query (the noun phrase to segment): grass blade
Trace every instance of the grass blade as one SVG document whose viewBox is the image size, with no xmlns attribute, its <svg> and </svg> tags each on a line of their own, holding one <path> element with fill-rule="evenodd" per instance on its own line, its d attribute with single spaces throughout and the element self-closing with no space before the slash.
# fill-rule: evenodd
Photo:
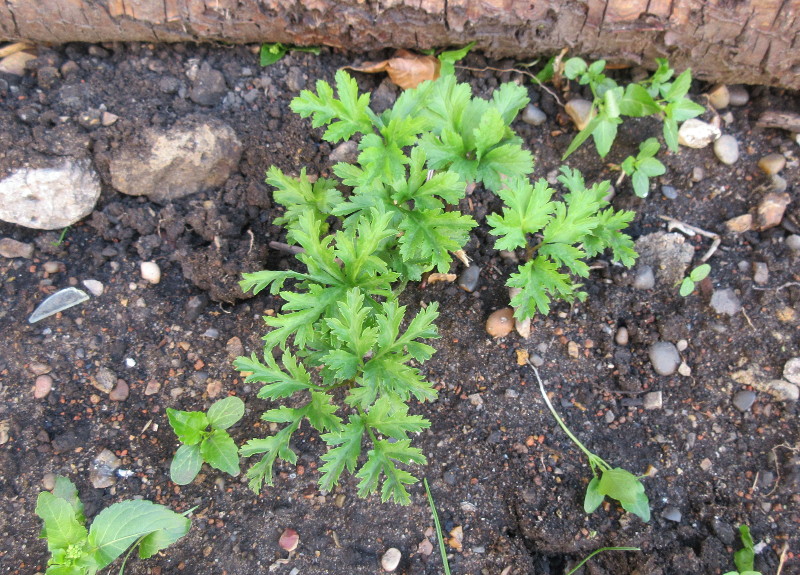
<svg viewBox="0 0 800 575">
<path fill-rule="evenodd" d="M 434 521 L 438 542 L 443 564 L 444 571 L 446 575 L 451 575 L 449 565 L 447 558 L 446 548 L 438 515 L 432 495 L 426 477 L 423 480 L 428 500 Z"/>
</svg>

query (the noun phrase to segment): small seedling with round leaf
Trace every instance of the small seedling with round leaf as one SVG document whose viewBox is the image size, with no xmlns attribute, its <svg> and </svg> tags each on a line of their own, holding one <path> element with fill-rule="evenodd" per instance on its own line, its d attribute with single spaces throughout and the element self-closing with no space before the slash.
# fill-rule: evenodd
<svg viewBox="0 0 800 575">
<path fill-rule="evenodd" d="M 680 290 L 679 292 L 682 297 L 686 297 L 693 293 L 696 285 L 698 283 L 704 279 L 709 275 L 711 268 L 710 264 L 701 264 L 692 270 L 688 276 L 684 278 L 680 286 Z"/>
</svg>

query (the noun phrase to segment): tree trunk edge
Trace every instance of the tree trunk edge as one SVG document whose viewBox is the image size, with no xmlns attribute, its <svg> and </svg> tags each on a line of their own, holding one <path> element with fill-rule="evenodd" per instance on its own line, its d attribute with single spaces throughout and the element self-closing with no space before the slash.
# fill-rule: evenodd
<svg viewBox="0 0 800 575">
<path fill-rule="evenodd" d="M 568 46 L 571 54 L 623 64 L 653 66 L 656 57 L 665 57 L 679 71 L 691 66 L 695 78 L 724 83 L 761 84 L 800 89 L 800 0 L 347 0 L 0 0 L 0 40 L 45 43 L 136 41 L 141 42 L 209 42 L 242 43 L 280 42 L 301 45 L 323 45 L 361 53 L 386 48 L 424 49 L 460 46 L 475 41 L 475 49 L 495 58 L 531 59 L 553 54 Z"/>
</svg>

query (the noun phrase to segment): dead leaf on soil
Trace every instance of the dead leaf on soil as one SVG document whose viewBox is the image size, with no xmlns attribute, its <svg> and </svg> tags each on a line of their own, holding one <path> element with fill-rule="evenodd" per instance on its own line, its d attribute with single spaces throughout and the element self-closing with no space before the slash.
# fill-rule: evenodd
<svg viewBox="0 0 800 575">
<path fill-rule="evenodd" d="M 449 533 L 450 537 L 447 542 L 448 545 L 453 548 L 460 552 L 462 551 L 463 539 L 463 528 L 460 526 L 455 526 Z"/>
<path fill-rule="evenodd" d="M 371 73 L 387 72 L 390 80 L 403 89 L 414 88 L 425 80 L 434 80 L 438 78 L 441 64 L 437 58 L 431 55 L 420 55 L 401 49 L 396 52 L 394 57 L 380 62 L 366 62 L 359 66 L 348 66 L 344 67 L 360 72 Z"/>
</svg>

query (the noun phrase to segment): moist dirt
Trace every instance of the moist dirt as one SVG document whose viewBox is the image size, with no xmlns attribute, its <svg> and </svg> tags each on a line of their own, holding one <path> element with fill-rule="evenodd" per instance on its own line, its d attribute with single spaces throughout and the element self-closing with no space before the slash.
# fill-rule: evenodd
<svg viewBox="0 0 800 575">
<path fill-rule="evenodd" d="M 332 146 L 288 108 L 292 98 L 321 79 L 331 81 L 337 68 L 388 54 L 291 53 L 272 67 L 259 68 L 257 47 L 117 44 L 102 46 L 72 45 L 41 50 L 24 76 L 3 76 L 0 85 L 0 177 L 44 159 L 63 156 L 91 162 L 100 175 L 103 192 L 92 214 L 63 233 L 0 223 L 0 234 L 35 246 L 32 258 L 0 258 L 0 520 L 2 573 L 27 574 L 45 571 L 47 551 L 34 510 L 37 496 L 55 473 L 75 481 L 90 518 L 115 501 L 142 497 L 184 511 L 195 506 L 191 533 L 155 558 L 129 561 L 125 571 L 133 575 L 175 573 L 249 575 L 256 573 L 332 575 L 381 573 L 380 559 L 391 546 L 403 552 L 398 574 L 443 574 L 424 488 L 414 484 L 407 508 L 356 497 L 356 480 L 347 474 L 331 494 L 318 491 L 320 457 L 326 450 L 317 433 L 303 426 L 293 442 L 298 464 L 277 463 L 275 485 L 255 496 L 242 477 L 232 478 L 206 466 L 194 483 L 180 488 L 169 481 L 169 462 L 178 445 L 166 419 L 165 408 L 205 409 L 217 398 L 235 394 L 247 402 L 246 418 L 230 431 L 238 443 L 271 433 L 258 416 L 270 407 L 231 365 L 235 355 L 262 352 L 263 315 L 280 311 L 280 297 L 242 295 L 236 284 L 242 272 L 296 266 L 292 257 L 268 245 L 285 239 L 264 173 L 273 164 L 292 174 L 330 175 Z M 749 370 L 765 380 L 780 379 L 785 362 L 800 354 L 800 257 L 784 241 L 797 230 L 798 145 L 788 132 L 755 125 L 763 110 L 800 111 L 797 95 L 751 86 L 747 105 L 721 111 L 723 130 L 738 139 L 741 155 L 732 167 L 718 162 L 711 147 L 660 156 L 668 168 L 644 200 L 634 197 L 628 181 L 618 185 L 614 205 L 638 213 L 628 231 L 635 239 L 667 229 L 666 216 L 720 236 L 710 275 L 689 298 L 659 276 L 650 290 L 635 287 L 636 272 L 597 259 L 585 283 L 586 303 L 556 304 L 548 317 L 535 317 L 530 338 L 491 339 L 483 327 L 488 314 L 509 302 L 504 283 L 516 266 L 496 251 L 484 217 L 500 209 L 500 201 L 478 186 L 459 205 L 479 222 L 465 251 L 481 270 L 479 287 L 471 294 L 445 282 L 409 285 L 403 297 L 409 308 L 440 302 L 438 353 L 421 368 L 440 393 L 437 401 L 410 408 L 431 421 L 431 428 L 414 439 L 429 461 L 412 472 L 428 479 L 446 534 L 461 528 L 464 541 L 448 546 L 451 573 L 479 575 L 560 575 L 593 550 L 606 546 L 637 546 L 641 552 L 601 553 L 582 569 L 593 575 L 719 574 L 733 569 L 739 524 L 748 524 L 759 548 L 755 566 L 765 574 L 776 573 L 785 548 L 783 574 L 800 573 L 800 439 L 797 401 L 780 401 L 733 374 Z M 168 127 L 189 116 L 213 117 L 230 125 L 243 145 L 239 166 L 223 186 L 165 203 L 120 194 L 112 188 L 108 160 L 114 150 L 149 127 Z M 585 460 L 547 412 L 531 368 L 521 363 L 526 354 L 535 361 L 563 419 L 588 447 L 614 465 L 643 475 L 653 517 L 647 525 L 611 502 L 587 516 L 581 503 L 591 473 Z M 575 130 L 553 97 L 521 74 L 460 69 L 456 73 L 484 98 L 503 81 L 525 81 L 532 99 L 549 117 L 542 126 L 513 124 L 536 159 L 535 177 L 553 178 Z M 782 174 L 792 200 L 781 224 L 768 230 L 731 233 L 724 222 L 757 207 L 769 182 L 756 163 L 771 152 L 788 158 Z M 591 182 L 618 177 L 613 167 L 661 128 L 655 120 L 626 123 L 610 156 L 601 161 L 589 142 L 568 160 Z M 47 294 L 89 279 L 103 283 L 103 294 L 33 325 L 26 320 Z M 194 102 L 186 72 L 205 64 L 223 73 L 226 95 L 215 101 Z M 679 343 L 686 374 L 657 375 L 647 353 L 656 341 Z M 399 92 L 381 76 L 355 75 L 379 108 L 389 106 Z M 93 487 L 93 461 L 106 448 L 120 459 L 110 487 Z M 719 315 L 709 303 L 715 290 L 733 289 L 743 308 L 733 315 Z M 130 394 L 120 402 L 94 387 L 100 372 L 124 381 Z M 713 239 L 673 228 L 693 248 L 696 266 Z M 295 552 L 282 551 L 277 542 L 284 528 L 295 528 L 301 539 Z M 156 261 L 163 277 L 155 286 L 139 275 L 141 261 Z M 88 110 L 104 110 L 119 117 L 109 126 L 80 120 Z M 469 68 L 508 68 L 513 62 L 487 62 L 478 54 L 465 59 Z M 757 392 L 753 405 L 740 412 L 732 398 L 743 389 Z M 44 373 L 54 381 L 50 394 L 36 399 L 33 384 Z M 707 85 L 695 81 L 692 97 L 700 103 Z M 620 327 L 627 329 L 627 342 L 616 342 Z M 753 280 L 765 264 L 769 276 Z M 661 403 L 644 402 L 661 391 Z"/>
</svg>

